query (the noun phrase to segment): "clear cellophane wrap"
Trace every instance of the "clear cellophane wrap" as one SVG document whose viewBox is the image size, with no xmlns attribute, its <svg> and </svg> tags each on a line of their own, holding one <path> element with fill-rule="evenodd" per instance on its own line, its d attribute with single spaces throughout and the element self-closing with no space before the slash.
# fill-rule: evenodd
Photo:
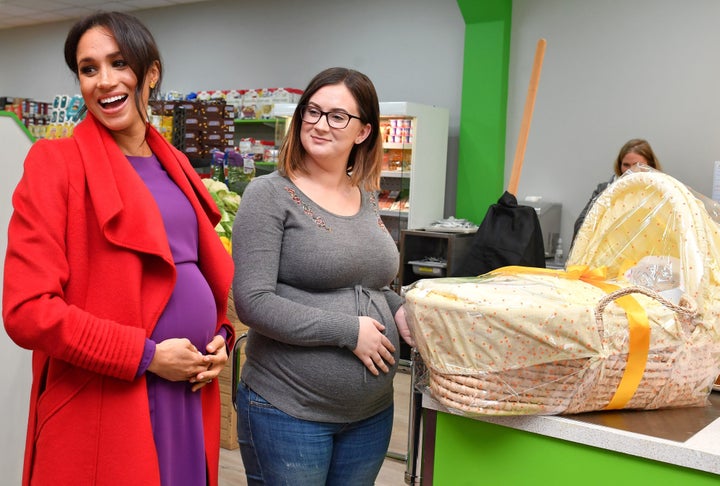
<svg viewBox="0 0 720 486">
<path fill-rule="evenodd" d="M 594 203 L 574 243 L 564 270 L 506 267 L 478 277 L 422 279 L 405 289 L 408 320 L 427 373 L 418 380 L 427 385 L 435 399 L 455 413 L 471 415 L 559 414 L 616 409 L 651 409 L 705 405 L 720 368 L 720 230 L 717 222 L 718 204 L 696 193 L 666 174 L 647 168 L 635 168 L 610 185 Z"/>
</svg>

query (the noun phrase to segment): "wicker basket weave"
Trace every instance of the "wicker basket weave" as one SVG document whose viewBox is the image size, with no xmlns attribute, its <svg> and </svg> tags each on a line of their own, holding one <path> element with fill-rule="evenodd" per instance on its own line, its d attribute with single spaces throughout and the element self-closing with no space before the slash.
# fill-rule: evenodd
<svg viewBox="0 0 720 486">
<path fill-rule="evenodd" d="M 473 348 L 488 346 L 481 331 L 474 330 L 470 319 L 483 320 L 485 316 L 470 308 L 458 311 L 463 305 L 454 300 L 455 309 L 438 311 L 437 306 L 425 305 L 430 293 L 438 292 L 448 299 L 448 287 L 456 290 L 464 285 L 483 287 L 473 281 L 444 283 L 444 279 L 422 281 L 406 296 L 414 334 L 428 371 L 428 385 L 434 397 L 446 407 L 465 414 L 492 415 L 527 414 L 569 414 L 603 409 L 611 402 L 625 374 L 627 362 L 626 341 L 602 333 L 617 334 L 619 326 L 603 322 L 603 309 L 610 304 L 612 318 L 617 321 L 622 319 L 621 312 L 611 302 L 626 293 L 641 292 L 648 297 L 642 301 L 650 310 L 650 325 L 657 335 L 660 327 L 675 324 L 672 336 L 656 337 L 649 350 L 642 378 L 631 398 L 622 408 L 645 409 L 697 406 L 706 404 L 708 393 L 717 374 L 720 346 L 714 340 L 701 338 L 704 329 L 698 328 L 697 311 L 692 302 L 684 302 L 684 306 L 674 305 L 650 291 L 640 288 L 624 288 L 600 300 L 595 307 L 596 327 L 589 326 L 586 333 L 579 333 L 577 340 L 584 342 L 583 347 L 594 347 L 590 334 L 599 333 L 600 350 L 575 359 L 544 360 L 540 355 L 537 363 L 522 367 L 486 367 L 487 359 L 479 354 L 475 365 L 467 357 Z M 437 329 L 428 330 L 438 319 L 438 312 L 443 314 L 447 323 L 461 323 L 462 329 L 449 339 L 438 338 Z M 437 356 L 440 341 L 462 342 L 455 347 L 463 350 L 456 355 Z M 575 352 L 565 346 L 567 356 Z M 532 286 L 544 279 L 535 277 Z M 476 343 L 468 346 L 477 337 Z"/>
</svg>

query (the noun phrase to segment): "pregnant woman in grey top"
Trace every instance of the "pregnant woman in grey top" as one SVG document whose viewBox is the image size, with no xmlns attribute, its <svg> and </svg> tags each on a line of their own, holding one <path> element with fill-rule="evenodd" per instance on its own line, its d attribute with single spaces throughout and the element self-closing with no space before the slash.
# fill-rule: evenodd
<svg viewBox="0 0 720 486">
<path fill-rule="evenodd" d="M 254 179 L 245 190 L 233 229 L 233 256 L 236 268 L 233 289 L 238 316 L 250 328 L 238 394 L 238 435 L 249 484 L 372 484 L 384 458 L 392 426 L 393 379 L 399 356 L 399 332 L 412 345 L 405 321 L 401 297 L 388 287 L 397 274 L 399 262 L 397 247 L 380 218 L 375 191 L 381 162 L 378 103 L 372 83 L 360 72 L 334 67 L 317 75 L 305 91 L 296 110 L 277 172 Z"/>
</svg>

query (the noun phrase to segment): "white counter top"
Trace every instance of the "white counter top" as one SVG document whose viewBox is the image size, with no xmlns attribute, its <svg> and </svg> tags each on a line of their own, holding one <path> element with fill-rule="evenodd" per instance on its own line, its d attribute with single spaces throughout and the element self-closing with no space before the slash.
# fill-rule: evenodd
<svg viewBox="0 0 720 486">
<path fill-rule="evenodd" d="M 720 393 L 712 392 L 709 407 L 647 411 L 611 411 L 588 414 L 561 416 L 473 416 L 469 418 L 603 449 L 703 471 L 720 475 L 720 398 Z M 432 398 L 429 392 L 424 392 L 422 404 L 424 408 L 462 416 L 466 415 L 450 410 Z M 690 437 L 683 440 L 673 440 L 662 438 L 671 427 L 681 429 L 690 427 Z M 634 422 L 641 422 L 641 427 L 650 428 L 663 434 L 649 434 L 632 431 Z M 598 422 L 614 423 L 611 425 L 603 425 Z M 671 413 L 672 421 L 666 420 Z"/>
</svg>

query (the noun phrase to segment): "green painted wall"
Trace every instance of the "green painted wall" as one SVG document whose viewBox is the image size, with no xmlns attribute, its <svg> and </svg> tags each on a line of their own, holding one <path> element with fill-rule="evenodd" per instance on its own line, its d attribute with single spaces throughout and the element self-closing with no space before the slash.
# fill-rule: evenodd
<svg viewBox="0 0 720 486">
<path fill-rule="evenodd" d="M 466 23 L 459 137 L 456 209 L 456 217 L 468 219 L 478 224 L 482 221 L 489 206 L 497 201 L 504 191 L 504 168 L 505 154 L 508 81 L 512 4 L 512 0 L 456 0 Z"/>
<path fill-rule="evenodd" d="M 436 441 L 433 486 L 464 486 L 493 485 L 524 486 L 550 485 L 555 486 L 637 486 L 641 485 L 668 486 L 684 485 L 693 486 L 717 485 L 720 481 L 717 475 L 618 453 L 474 420 L 468 418 L 437 412 Z"/>
</svg>

